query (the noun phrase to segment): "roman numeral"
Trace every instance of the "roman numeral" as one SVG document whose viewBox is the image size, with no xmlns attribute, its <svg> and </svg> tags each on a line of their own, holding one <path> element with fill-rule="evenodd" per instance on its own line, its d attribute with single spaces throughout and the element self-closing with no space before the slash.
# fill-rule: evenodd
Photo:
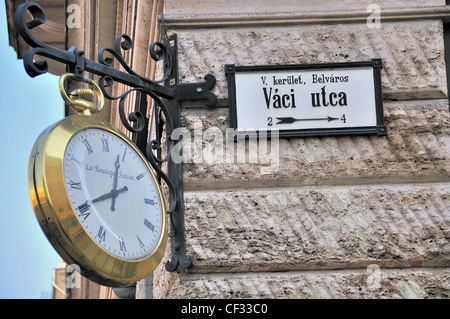
<svg viewBox="0 0 450 319">
<path fill-rule="evenodd" d="M 124 152 L 122 160 L 122 163 L 125 159 L 125 155 L 126 156 L 127 149 L 125 149 Z"/>
<path fill-rule="evenodd" d="M 88 210 L 89 210 L 90 207 L 87 201 L 86 202 L 78 207 L 78 208 L 80 212 L 81 213 L 83 214 L 84 213 Z"/>
<path fill-rule="evenodd" d="M 145 204 L 148 204 L 154 206 L 155 204 L 154 200 L 150 199 L 144 198 Z"/>
<path fill-rule="evenodd" d="M 101 138 L 102 144 L 103 146 L 102 151 L 107 152 L 109 152 L 109 147 L 108 140 L 105 138 Z"/>
<path fill-rule="evenodd" d="M 144 176 L 144 174 L 141 174 L 137 176 L 136 179 L 139 180 L 143 178 Z"/>
<path fill-rule="evenodd" d="M 71 179 L 70 181 L 70 185 L 71 189 L 75 189 L 79 190 L 83 189 L 81 187 L 81 182 L 77 183 L 72 181 Z"/>
<path fill-rule="evenodd" d="M 124 239 L 119 237 L 119 241 L 120 251 L 124 252 L 127 251 L 126 248 L 125 244 L 123 240 Z"/>
<path fill-rule="evenodd" d="M 101 243 L 101 241 L 105 242 L 106 236 L 106 229 L 103 228 L 103 226 L 100 226 L 97 236 L 100 240 Z"/>
<path fill-rule="evenodd" d="M 78 207 L 78 209 L 80 213 L 79 217 L 84 217 L 83 219 L 83 223 L 91 213 L 87 211 L 91 208 L 90 207 L 87 201 L 86 202 Z"/>
<path fill-rule="evenodd" d="M 155 226 L 150 222 L 146 219 L 144 221 L 144 225 L 149 228 L 153 233 L 155 229 Z"/>
<path fill-rule="evenodd" d="M 83 141 L 82 141 L 85 146 L 86 146 L 88 153 L 89 154 L 93 153 L 93 151 L 88 141 L 86 140 L 88 139 L 83 139 Z"/>
<path fill-rule="evenodd" d="M 135 236 L 137 237 L 140 247 L 140 248 L 144 248 L 146 246 L 144 244 L 137 235 Z"/>
</svg>

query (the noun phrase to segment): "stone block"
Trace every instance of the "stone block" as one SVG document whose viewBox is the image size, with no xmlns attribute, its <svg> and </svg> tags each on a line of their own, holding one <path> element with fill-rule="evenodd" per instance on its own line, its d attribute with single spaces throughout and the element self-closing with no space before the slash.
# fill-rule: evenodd
<svg viewBox="0 0 450 319">
<path fill-rule="evenodd" d="M 194 257 L 194 265 L 188 273 L 211 273 L 289 271 L 326 269 L 349 269 L 366 267 L 372 263 L 384 267 L 448 267 L 450 263 L 450 224 L 449 199 L 450 183 L 438 184 L 406 185 L 382 185 L 335 187 L 307 187 L 291 189 L 275 189 L 185 192 L 186 244 L 188 253 Z"/>
<path fill-rule="evenodd" d="M 217 84 L 214 90 L 219 99 L 219 105 L 227 106 L 228 92 L 224 69 L 224 64 L 249 65 L 268 65 L 363 61 L 378 58 L 383 58 L 382 83 L 383 95 L 386 100 L 410 100 L 443 98 L 447 96 L 442 20 L 430 20 L 428 21 L 388 22 L 382 23 L 382 28 L 370 28 L 363 24 L 354 24 L 316 25 L 284 27 L 256 27 L 220 29 L 178 30 L 180 78 L 181 82 L 200 82 L 205 74 L 211 73 L 217 77 Z M 185 103 L 185 106 L 193 105 Z"/>
<path fill-rule="evenodd" d="M 248 188 L 252 187 L 294 187 L 312 185 L 333 185 L 391 183 L 415 183 L 448 182 L 450 178 L 450 153 L 449 122 L 450 118 L 447 100 L 433 100 L 429 101 L 388 102 L 384 104 L 388 133 L 387 137 L 369 136 L 352 136 L 279 139 L 278 147 L 270 148 L 271 142 L 267 141 L 267 147 L 259 148 L 262 144 L 248 143 L 241 149 L 233 141 L 227 141 L 226 135 L 229 124 L 227 107 L 214 111 L 185 110 L 182 114 L 182 125 L 189 131 L 184 140 L 191 154 L 184 166 L 184 182 L 186 190 Z M 214 148 L 222 148 L 222 153 L 215 152 Z M 254 161 L 250 161 L 250 154 L 255 155 Z M 234 155 L 233 160 L 228 161 L 228 156 Z M 239 153 L 247 156 L 238 158 Z M 209 135 L 204 132 L 214 133 Z"/>
<path fill-rule="evenodd" d="M 329 0 L 317 2 L 304 0 L 278 0 L 275 7 L 273 1 L 267 0 L 249 0 L 245 1 L 237 0 L 230 1 L 216 0 L 210 0 L 206 2 L 199 1 L 195 2 L 188 0 L 165 0 L 165 13 L 171 15 L 194 15 L 209 14 L 213 13 L 220 14 L 249 14 L 273 12 L 300 12 L 323 11 L 325 8 L 335 10 L 346 10 L 365 9 L 371 4 L 376 4 L 384 8 L 390 8 L 394 7 L 401 8 L 445 5 L 445 0 L 380 0 L 376 1 L 370 0 L 348 0 L 344 2 L 337 0 Z"/>
<path fill-rule="evenodd" d="M 224 274 L 211 275 L 181 276 L 165 297 L 186 299 L 193 298 L 204 298 L 245 299 L 249 298 L 262 299 L 394 299 L 416 299 L 429 298 L 448 299 L 450 295 L 450 274 L 449 269 L 422 269 L 404 270 L 396 269 L 392 270 L 380 268 L 375 267 L 362 270 L 337 271 L 333 272 L 319 272 L 261 273 L 224 275 Z"/>
</svg>

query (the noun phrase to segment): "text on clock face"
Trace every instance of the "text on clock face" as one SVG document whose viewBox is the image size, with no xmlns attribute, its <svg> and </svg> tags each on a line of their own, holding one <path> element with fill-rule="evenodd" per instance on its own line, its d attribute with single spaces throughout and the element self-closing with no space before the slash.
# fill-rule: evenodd
<svg viewBox="0 0 450 319">
<path fill-rule="evenodd" d="M 92 165 L 86 164 L 85 166 L 85 170 L 88 171 L 92 171 L 96 173 L 108 175 L 112 178 L 113 178 L 115 173 L 113 170 L 106 168 L 99 167 L 98 165 Z M 118 176 L 118 178 L 130 180 L 134 180 L 139 178 L 139 177 L 143 178 L 143 174 L 140 174 L 136 176 L 133 176 L 121 171 L 119 171 Z"/>
<path fill-rule="evenodd" d="M 156 184 L 146 163 L 130 145 L 115 135 L 99 129 L 89 129 L 79 133 L 72 139 L 67 148 L 64 168 L 67 191 L 78 218 L 88 234 L 102 247 L 110 253 L 120 258 L 133 259 L 139 259 L 149 255 L 158 244 L 160 235 L 162 231 L 163 219 L 162 202 Z"/>
</svg>

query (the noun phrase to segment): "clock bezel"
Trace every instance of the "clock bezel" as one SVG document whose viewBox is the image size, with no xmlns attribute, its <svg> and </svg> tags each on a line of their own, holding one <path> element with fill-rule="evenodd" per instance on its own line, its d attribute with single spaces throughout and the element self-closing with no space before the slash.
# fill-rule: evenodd
<svg viewBox="0 0 450 319">
<path fill-rule="evenodd" d="M 83 276 L 102 285 L 114 287 L 121 287 L 129 285 L 148 276 L 160 263 L 164 254 L 167 243 L 168 231 L 167 215 L 161 190 L 153 172 L 146 159 L 129 138 L 122 132 L 107 122 L 92 116 L 84 115 L 75 115 L 63 119 L 46 129 L 37 139 L 30 154 L 28 169 L 28 187 L 32 206 L 39 223 L 47 238 L 66 263 L 78 265 Z M 148 168 L 157 188 L 162 212 L 163 213 L 161 234 L 156 248 L 146 257 L 136 260 L 127 260 L 116 256 L 108 252 L 93 239 L 86 231 L 76 215 L 68 197 L 64 175 L 64 157 L 67 146 L 74 135 L 85 129 L 102 129 L 120 138 L 136 151 Z"/>
</svg>

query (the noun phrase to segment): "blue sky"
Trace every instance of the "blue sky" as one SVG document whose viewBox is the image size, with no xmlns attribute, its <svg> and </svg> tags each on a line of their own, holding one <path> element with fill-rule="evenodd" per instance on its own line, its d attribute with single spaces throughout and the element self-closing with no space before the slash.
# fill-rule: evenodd
<svg viewBox="0 0 450 319">
<path fill-rule="evenodd" d="M 0 299 L 40 299 L 42 293 L 51 293 L 52 277 L 52 269 L 62 260 L 47 240 L 36 219 L 29 200 L 27 184 L 27 172 L 28 158 L 32 147 L 39 134 L 48 126 L 63 118 L 64 114 L 63 103 L 58 91 L 58 77 L 48 74 L 42 75 L 33 79 L 28 76 L 24 69 L 22 60 L 17 60 L 16 53 L 8 44 L 8 40 L 5 5 L 3 0 L 0 4 L 0 106 L 2 118 L 0 128 L 0 167 L 1 171 L 0 186 Z"/>
</svg>

